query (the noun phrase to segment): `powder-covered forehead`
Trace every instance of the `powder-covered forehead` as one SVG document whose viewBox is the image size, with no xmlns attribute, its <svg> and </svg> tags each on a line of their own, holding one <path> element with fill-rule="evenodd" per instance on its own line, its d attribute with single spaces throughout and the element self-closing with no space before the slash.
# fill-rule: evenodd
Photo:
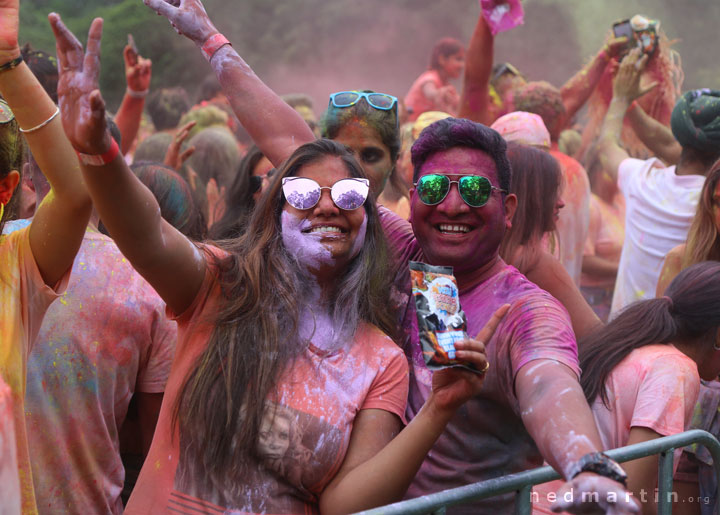
<svg viewBox="0 0 720 515">
<path fill-rule="evenodd" d="M 490 155 L 478 149 L 466 147 L 454 147 L 446 150 L 441 150 L 429 155 L 421 167 L 418 173 L 418 178 L 428 174 L 436 174 L 438 173 L 451 176 L 456 175 L 481 175 L 487 177 L 493 185 L 498 185 L 499 181 L 496 166 L 494 161 Z"/>
</svg>

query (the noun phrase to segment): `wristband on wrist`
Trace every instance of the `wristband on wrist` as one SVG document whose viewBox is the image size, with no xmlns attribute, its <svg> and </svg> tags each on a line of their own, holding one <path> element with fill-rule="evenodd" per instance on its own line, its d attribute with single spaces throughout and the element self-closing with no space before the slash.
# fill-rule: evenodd
<svg viewBox="0 0 720 515">
<path fill-rule="evenodd" d="M 22 56 L 18 56 L 17 58 L 13 59 L 12 60 L 1 65 L 0 66 L 0 72 L 9 70 L 14 68 L 21 64 L 23 60 Z"/>
<path fill-rule="evenodd" d="M 594 473 L 621 483 L 625 488 L 627 485 L 627 475 L 620 465 L 605 454 L 601 452 L 593 452 L 585 455 L 573 466 L 569 475 L 569 479 L 572 479 L 581 473 L 586 472 Z"/>
<path fill-rule="evenodd" d="M 128 87 L 126 89 L 126 94 L 130 97 L 136 99 L 143 99 L 148 95 L 149 91 L 149 89 L 143 90 L 144 91 L 139 91 L 133 90 Z"/>
<path fill-rule="evenodd" d="M 202 45 L 201 49 L 207 61 L 210 61 L 214 55 L 222 46 L 227 45 L 232 45 L 229 41 L 223 34 L 217 33 L 207 39 Z"/>
<path fill-rule="evenodd" d="M 111 163 L 119 153 L 119 146 L 115 140 L 111 138 L 111 146 L 109 150 L 102 154 L 86 154 L 76 151 L 81 163 L 92 166 L 102 166 Z"/>
</svg>

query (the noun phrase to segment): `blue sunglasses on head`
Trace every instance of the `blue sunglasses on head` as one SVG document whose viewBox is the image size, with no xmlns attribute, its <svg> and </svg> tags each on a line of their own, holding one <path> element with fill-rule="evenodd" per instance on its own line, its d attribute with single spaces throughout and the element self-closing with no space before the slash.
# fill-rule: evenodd
<svg viewBox="0 0 720 515">
<path fill-rule="evenodd" d="M 351 91 L 344 91 L 334 93 L 330 95 L 330 103 L 333 107 L 340 108 L 349 107 L 356 104 L 363 97 L 369 105 L 374 108 L 387 111 L 392 110 L 397 104 L 397 98 L 388 94 L 373 92 Z"/>
</svg>

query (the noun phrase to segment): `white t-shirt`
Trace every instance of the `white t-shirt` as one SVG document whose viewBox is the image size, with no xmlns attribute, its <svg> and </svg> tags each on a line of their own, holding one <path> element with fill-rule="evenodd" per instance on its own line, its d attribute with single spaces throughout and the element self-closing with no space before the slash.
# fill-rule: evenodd
<svg viewBox="0 0 720 515">
<path fill-rule="evenodd" d="M 611 310 L 611 316 L 634 301 L 655 297 L 656 286 L 665 256 L 674 247 L 685 242 L 696 208 L 705 177 L 700 175 L 675 175 L 675 165 L 664 169 L 661 162 L 654 158 L 645 161 L 629 158 L 621 162 L 618 171 L 618 185 L 626 200 L 625 238 L 621 255 Z"/>
</svg>

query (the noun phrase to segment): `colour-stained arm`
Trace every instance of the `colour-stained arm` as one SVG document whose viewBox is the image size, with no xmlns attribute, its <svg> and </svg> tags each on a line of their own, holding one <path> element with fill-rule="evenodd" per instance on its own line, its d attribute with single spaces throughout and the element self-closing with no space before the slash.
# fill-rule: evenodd
<svg viewBox="0 0 720 515">
<path fill-rule="evenodd" d="M 638 513 L 639 509 L 629 492 L 618 482 L 593 473 L 582 473 L 573 478 L 569 477 L 577 461 L 588 453 L 602 451 L 602 444 L 590 409 L 574 371 L 564 364 L 548 359 L 537 359 L 529 362 L 520 368 L 515 380 L 515 388 L 523 422 L 546 461 L 554 467 L 568 482 L 558 493 L 554 507 L 560 507 L 572 513 L 589 513 L 593 498 L 581 495 L 585 492 L 597 492 L 597 507 L 604 510 L 612 509 L 611 513 L 618 514 Z M 562 493 L 573 487 L 572 502 L 566 502 Z"/>
<path fill-rule="evenodd" d="M 30 246 L 37 265 L 46 284 L 53 287 L 71 267 L 84 235 L 91 211 L 91 203 L 80 172 L 76 155 L 63 131 L 60 116 L 56 116 L 44 126 L 39 127 L 52 117 L 57 108 L 24 62 L 17 67 L 0 72 L 0 93 L 13 111 L 19 126 L 27 131 L 24 135 L 35 159 L 51 186 L 51 191 L 38 208 L 29 231 Z M 0 64 L 4 64 L 20 56 L 20 50 L 18 46 L 19 0 L 0 0 Z M 0 199 L 4 203 L 9 200 L 10 196 Z"/>
<path fill-rule="evenodd" d="M 230 45 L 226 44 L 213 53 L 209 63 L 215 72 L 226 96 L 240 122 L 266 157 L 278 168 L 293 151 L 301 145 L 315 140 L 314 134 L 299 114 L 266 85 L 261 80 Z M 211 37 L 219 34 L 199 0 L 144 0 L 144 3 L 158 13 L 166 17 L 177 31 L 191 40 L 201 49 Z"/>
<path fill-rule="evenodd" d="M 580 340 L 595 329 L 602 323 L 582 295 L 580 291 L 561 263 L 554 257 L 546 252 L 542 252 L 537 263 L 526 275 L 528 279 L 549 293 L 559 301 L 569 313 L 576 338 Z"/>
<path fill-rule="evenodd" d="M 653 154 L 665 162 L 669 166 L 679 163 L 682 148 L 678 141 L 675 139 L 670 128 L 647 114 L 642 107 L 637 102 L 633 102 L 628 110 L 627 117 L 636 134 L 643 144 L 650 149 Z"/>
<path fill-rule="evenodd" d="M 124 155 L 130 150 L 137 136 L 141 122 L 146 95 L 150 86 L 152 71 L 152 61 L 138 55 L 136 49 L 128 44 L 123 51 L 127 89 L 114 120 L 121 134 L 121 151 Z"/>
<path fill-rule="evenodd" d="M 561 89 L 561 94 L 566 112 L 566 121 L 570 121 L 589 98 L 603 74 L 605 68 L 612 58 L 617 56 L 625 45 L 627 38 L 623 37 L 619 38 L 608 38 L 603 47 L 593 58 L 590 62 L 566 82 Z"/>
<path fill-rule="evenodd" d="M 608 173 L 613 181 L 617 182 L 618 169 L 621 162 L 629 157 L 628 153 L 620 146 L 620 140 L 624 117 L 629 106 L 633 100 L 645 94 L 655 87 L 655 83 L 645 87 L 640 86 L 641 74 L 647 60 L 647 55 L 641 55 L 640 49 L 635 48 L 623 58 L 613 84 L 613 96 L 602 125 L 598 139 L 597 150 L 603 169 Z"/>
<path fill-rule="evenodd" d="M 466 118 L 489 126 L 494 120 L 494 115 L 490 112 L 491 100 L 489 96 L 489 81 L 491 76 L 493 63 L 494 39 L 485 19 L 481 12 L 467 49 L 465 69 L 458 113 L 458 117 Z"/>
<path fill-rule="evenodd" d="M 90 194 L 101 219 L 115 242 L 134 267 L 152 286 L 175 313 L 182 313 L 192 303 L 205 277 L 205 261 L 201 252 L 183 235 L 163 219 L 155 197 L 128 168 L 122 156 L 119 152 L 109 163 L 99 166 L 83 164 L 81 168 Z M 102 32 L 102 19 L 95 19 L 90 28 L 87 52 L 83 53 L 82 45 L 60 20 L 60 16 L 54 13 L 49 18 L 55 35 L 60 72 L 58 92 L 64 130 L 73 147 L 79 152 L 96 156 L 104 154 L 112 148 L 112 139 L 106 127 L 105 104 L 98 89 L 98 80 L 100 68 L 100 40 Z"/>
<path fill-rule="evenodd" d="M 364 410 L 356 417 L 347 454 L 339 472 L 320 497 L 320 510 L 323 514 L 332 513 L 350 513 L 395 502 L 401 499 L 431 448 L 459 407 L 480 390 L 485 376 L 455 368 L 447 368 L 433 373 L 432 393 L 416 417 L 394 438 L 400 428 L 400 422 L 395 415 L 379 410 Z M 456 343 L 457 355 L 460 359 L 474 363 L 481 371 L 486 363 L 484 342 L 489 341 L 498 325 L 509 309 L 509 304 L 498 309 L 476 338 Z"/>
</svg>

